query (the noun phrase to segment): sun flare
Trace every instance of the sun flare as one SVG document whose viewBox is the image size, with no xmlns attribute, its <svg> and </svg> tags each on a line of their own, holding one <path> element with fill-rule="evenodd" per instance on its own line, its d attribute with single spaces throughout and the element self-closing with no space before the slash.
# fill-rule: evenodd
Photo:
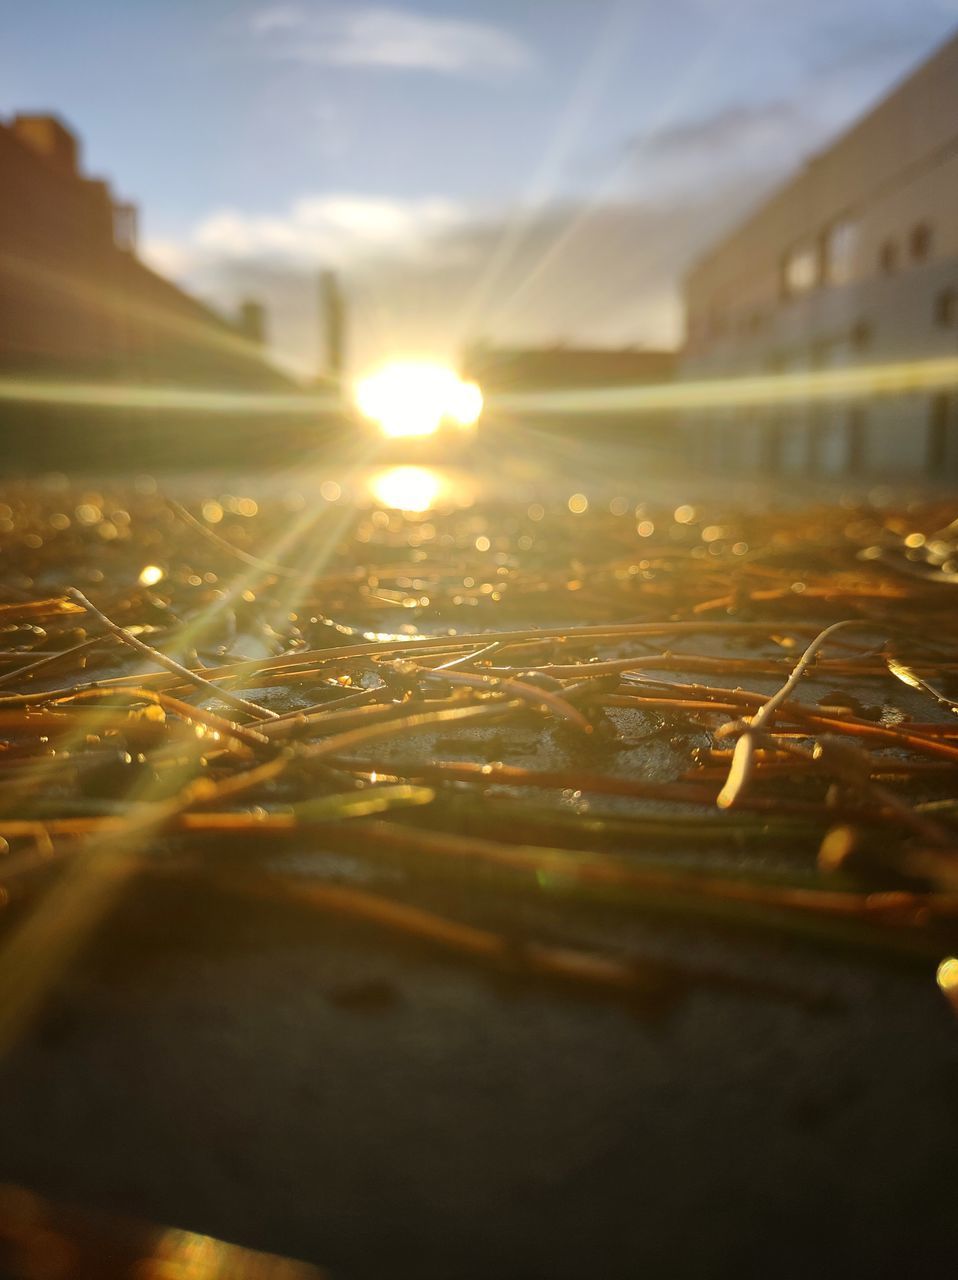
<svg viewBox="0 0 958 1280">
<path fill-rule="evenodd" d="M 376 423 L 384 435 L 391 438 L 433 435 L 446 422 L 467 430 L 475 425 L 482 410 L 482 395 L 478 385 L 460 378 L 453 369 L 441 364 L 425 362 L 396 362 L 384 366 L 359 381 L 355 393 L 357 407 L 363 416 Z"/>
<path fill-rule="evenodd" d="M 376 473 L 370 478 L 369 489 L 372 496 L 386 507 L 412 512 L 423 512 L 431 508 L 447 488 L 440 474 L 433 469 L 410 466 L 400 466 Z"/>
</svg>

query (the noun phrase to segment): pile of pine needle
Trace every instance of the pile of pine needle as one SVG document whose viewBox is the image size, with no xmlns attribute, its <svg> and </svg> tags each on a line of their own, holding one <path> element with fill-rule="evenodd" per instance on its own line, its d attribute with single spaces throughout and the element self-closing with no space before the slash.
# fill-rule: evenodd
<svg viewBox="0 0 958 1280">
<path fill-rule="evenodd" d="M 152 480 L 86 490 L 56 478 L 4 487 L 0 522 L 0 1042 L 15 1036 L 136 876 L 162 876 L 357 922 L 357 930 L 404 936 L 519 979 L 645 1007 L 674 999 L 676 991 L 732 978 L 710 967 L 622 946 L 622 921 L 678 920 L 704 931 L 737 931 L 920 965 L 958 1009 L 958 546 L 958 523 L 943 503 L 897 506 L 889 494 L 810 509 L 637 508 L 628 502 L 482 503 L 412 513 L 346 500 L 337 485 L 255 498 L 220 492 L 178 502 Z M 617 924 L 601 946 L 603 912 Z"/>
</svg>

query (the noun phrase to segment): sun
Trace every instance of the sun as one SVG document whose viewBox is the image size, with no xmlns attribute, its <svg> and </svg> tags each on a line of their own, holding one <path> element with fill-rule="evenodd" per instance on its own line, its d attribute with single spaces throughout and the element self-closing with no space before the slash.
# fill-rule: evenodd
<svg viewBox="0 0 958 1280">
<path fill-rule="evenodd" d="M 404 361 L 387 364 L 357 382 L 355 393 L 356 404 L 363 416 L 376 423 L 385 436 L 393 438 L 433 435 L 446 422 L 462 428 L 473 428 L 481 414 L 483 402 L 480 388 L 474 383 L 461 379 L 453 369 L 440 363 Z"/>
</svg>

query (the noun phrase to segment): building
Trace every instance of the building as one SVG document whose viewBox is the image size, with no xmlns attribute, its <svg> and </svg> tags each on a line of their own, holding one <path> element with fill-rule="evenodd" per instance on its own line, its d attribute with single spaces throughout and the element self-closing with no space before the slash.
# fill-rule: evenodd
<svg viewBox="0 0 958 1280">
<path fill-rule="evenodd" d="M 572 346 L 561 343 L 548 346 L 526 348 L 498 346 L 478 341 L 462 352 L 461 375 L 478 383 L 485 399 L 484 421 L 516 427 L 528 419 L 530 412 L 539 428 L 580 437 L 586 428 L 591 438 L 602 437 L 638 445 L 663 458 L 671 449 L 675 422 L 671 412 L 661 411 L 643 415 L 637 420 L 632 410 L 593 412 L 564 405 L 560 411 L 537 403 L 533 407 L 506 409 L 502 407 L 528 394 L 542 393 L 553 400 L 556 393 L 627 388 L 671 382 L 675 376 L 676 356 L 673 351 L 633 347 L 611 348 Z"/>
<path fill-rule="evenodd" d="M 792 373 L 958 355 L 958 34 L 824 151 L 818 154 L 695 264 L 685 279 L 686 340 L 679 371 L 687 379 Z M 878 398 L 810 403 L 697 415 L 687 428 L 703 463 L 787 473 L 925 475 L 958 479 L 958 387 Z"/>
<path fill-rule="evenodd" d="M 267 364 L 249 324 L 233 324 L 157 275 L 136 257 L 136 207 L 115 200 L 106 182 L 82 174 L 78 139 L 58 118 L 48 115 L 19 115 L 0 130 L 0 373 L 63 379 L 269 390 L 288 388 L 289 382 Z"/>
<path fill-rule="evenodd" d="M 500 347 L 479 341 L 466 349 L 461 357 L 461 376 L 478 383 L 485 401 L 484 421 L 519 428 L 532 419 L 539 428 L 580 438 L 586 431 L 590 438 L 604 437 L 619 443 L 637 444 L 657 457 L 667 455 L 672 446 L 674 416 L 665 410 L 636 417 L 632 409 L 599 412 L 575 407 L 576 393 L 670 383 L 675 375 L 676 357 L 673 351 L 634 347 L 612 348 L 585 347 L 562 344 L 528 348 Z M 540 392 L 549 402 L 567 391 L 573 393 L 561 408 L 536 401 Z M 524 396 L 529 395 L 533 403 L 522 406 Z"/>
<path fill-rule="evenodd" d="M 137 213 L 135 206 L 115 199 L 107 184 L 82 172 L 77 137 L 54 115 L 19 115 L 0 127 L 0 396 L 0 465 L 14 469 L 39 466 L 190 467 L 230 461 L 248 463 L 298 455 L 333 423 L 317 413 L 279 406 L 298 386 L 268 362 L 264 350 L 265 316 L 259 302 L 245 300 L 234 317 L 221 316 L 153 271 L 136 257 Z"/>
<path fill-rule="evenodd" d="M 513 348 L 476 344 L 466 351 L 463 358 L 463 375 L 478 381 L 485 394 L 533 391 L 552 391 L 576 388 L 627 386 L 672 380 L 675 367 L 675 354 L 670 351 L 635 348 L 602 348 L 576 347 L 563 344 L 532 348 Z"/>
</svg>

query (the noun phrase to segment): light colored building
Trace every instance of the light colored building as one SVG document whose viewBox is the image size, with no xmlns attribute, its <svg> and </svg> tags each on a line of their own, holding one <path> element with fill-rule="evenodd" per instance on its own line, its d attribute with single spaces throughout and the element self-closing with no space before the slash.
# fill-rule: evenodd
<svg viewBox="0 0 958 1280">
<path fill-rule="evenodd" d="M 956 34 L 866 115 L 808 163 L 694 265 L 685 280 L 687 336 L 680 369 L 686 379 L 776 374 L 958 355 L 958 38 Z M 958 386 L 880 398 L 735 410 L 698 417 L 688 428 L 703 463 L 785 473 L 922 475 L 958 480 Z"/>
</svg>

